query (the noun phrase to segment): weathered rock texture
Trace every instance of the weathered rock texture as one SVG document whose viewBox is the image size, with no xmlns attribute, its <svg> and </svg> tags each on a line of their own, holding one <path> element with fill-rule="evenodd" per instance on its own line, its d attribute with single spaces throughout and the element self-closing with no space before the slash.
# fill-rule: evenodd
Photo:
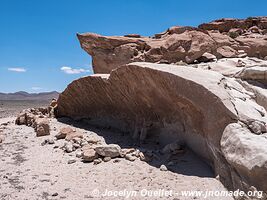
<svg viewBox="0 0 267 200">
<path fill-rule="evenodd" d="M 72 82 L 60 96 L 58 102 L 58 116 L 66 116 L 74 118 L 85 118 L 90 119 L 92 123 L 106 124 L 137 135 L 143 140 L 147 134 L 153 134 L 157 132 L 177 135 L 183 141 L 200 156 L 207 160 L 214 169 L 215 173 L 220 175 L 221 181 L 230 188 L 247 190 L 251 186 L 255 186 L 260 190 L 267 191 L 267 186 L 262 177 L 267 169 L 267 156 L 255 156 L 254 162 L 239 162 L 240 153 L 245 157 L 252 154 L 261 155 L 257 142 L 261 140 L 263 148 L 267 146 L 266 131 L 266 111 L 253 100 L 252 93 L 247 91 L 233 78 L 228 78 L 216 72 L 188 67 L 162 64 L 142 63 L 132 63 L 113 70 L 109 75 L 95 75 L 81 78 Z M 232 123 L 237 125 L 247 134 L 237 134 L 235 129 L 228 128 Z M 249 145 L 241 146 L 246 137 L 250 140 Z M 244 151 L 236 151 L 235 145 L 243 147 Z M 233 147 L 228 146 L 234 143 Z"/>
<path fill-rule="evenodd" d="M 202 61 L 202 55 L 207 52 L 211 53 L 218 58 L 229 57 L 243 57 L 247 55 L 251 57 L 266 58 L 267 54 L 267 17 L 256 17 L 243 20 L 233 19 L 224 19 L 218 20 L 205 24 L 201 24 L 198 28 L 192 27 L 183 27 L 177 26 L 169 28 L 168 30 L 152 37 L 142 37 L 138 35 L 114 36 L 103 36 L 91 33 L 86 33 L 77 35 L 83 49 L 89 53 L 93 59 L 93 68 L 95 73 L 108 73 L 119 66 L 133 62 L 137 62 L 141 61 L 157 63 L 175 63 L 181 61 L 188 63 L 192 63 L 197 60 Z"/>
</svg>

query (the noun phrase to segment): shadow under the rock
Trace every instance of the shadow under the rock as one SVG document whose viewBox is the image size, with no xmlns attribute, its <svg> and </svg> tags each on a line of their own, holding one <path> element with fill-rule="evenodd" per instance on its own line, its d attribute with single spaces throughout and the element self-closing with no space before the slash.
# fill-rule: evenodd
<svg viewBox="0 0 267 200">
<path fill-rule="evenodd" d="M 198 156 L 196 154 L 186 147 L 184 153 L 174 155 L 170 155 L 162 154 L 160 150 L 163 148 L 155 139 L 151 134 L 145 141 L 141 142 L 133 139 L 130 134 L 121 131 L 117 129 L 94 126 L 89 124 L 82 121 L 76 121 L 69 118 L 58 118 L 59 122 L 67 124 L 77 128 L 79 128 L 96 133 L 97 135 L 102 136 L 107 144 L 118 144 L 122 148 L 134 148 L 138 149 L 145 154 L 152 151 L 155 156 L 152 160 L 147 162 L 148 164 L 157 168 L 160 168 L 161 165 L 166 165 L 169 171 L 180 174 L 191 176 L 214 178 L 214 174 L 212 168 Z M 170 166 L 170 161 L 172 163 Z"/>
</svg>

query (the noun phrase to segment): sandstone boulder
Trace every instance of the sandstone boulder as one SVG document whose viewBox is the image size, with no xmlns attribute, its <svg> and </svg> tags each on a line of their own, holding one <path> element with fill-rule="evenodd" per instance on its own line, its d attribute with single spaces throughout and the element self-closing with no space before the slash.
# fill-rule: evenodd
<svg viewBox="0 0 267 200">
<path fill-rule="evenodd" d="M 266 180 L 267 174 L 267 150 L 266 146 L 267 142 L 267 138 L 262 135 L 262 136 L 252 134 L 248 128 L 241 125 L 237 123 L 233 123 L 228 125 L 224 131 L 221 141 L 222 151 L 225 157 L 229 163 L 232 169 L 230 171 L 233 182 L 234 185 L 247 184 L 254 186 L 258 189 L 266 192 L 267 184 Z"/>
<path fill-rule="evenodd" d="M 217 49 L 217 53 L 218 53 L 220 57 L 230 58 L 232 57 L 236 57 L 237 55 L 237 54 L 236 50 L 235 50 L 229 46 L 222 46 Z"/>
<path fill-rule="evenodd" d="M 38 137 L 43 136 L 50 135 L 50 131 L 49 120 L 45 118 L 37 118 L 34 123 L 35 130 L 36 132 L 36 136 Z"/>
<path fill-rule="evenodd" d="M 83 161 L 87 162 L 91 162 L 95 160 L 94 159 L 98 158 L 98 154 L 97 153 L 94 149 L 89 146 L 85 146 L 82 148 L 83 154 L 82 152 L 82 157 Z"/>
<path fill-rule="evenodd" d="M 105 157 L 110 157 L 112 158 L 120 156 L 121 152 L 121 150 L 120 146 L 119 146 L 115 144 L 110 144 L 108 145 L 103 145 L 95 147 L 95 150 L 97 153 L 98 154 Z"/>
<path fill-rule="evenodd" d="M 69 141 L 76 138 L 83 138 L 83 133 L 82 133 L 79 131 L 76 131 L 72 132 L 66 135 L 65 140 Z"/>
<path fill-rule="evenodd" d="M 82 133 L 79 131 L 75 130 L 72 128 L 68 126 L 66 127 L 61 128 L 58 134 L 54 136 L 58 139 L 64 139 L 68 141 L 69 141 L 75 138 L 83 138 L 83 133 Z"/>
<path fill-rule="evenodd" d="M 213 55 L 213 54 L 205 52 L 201 57 L 197 59 L 199 62 L 206 62 L 215 61 L 216 60 L 216 56 Z"/>
<path fill-rule="evenodd" d="M 260 82 L 265 83 L 267 84 L 267 65 L 265 66 L 257 66 L 247 67 L 243 69 L 240 73 L 236 74 L 236 77 L 246 80 L 255 80 Z"/>
<path fill-rule="evenodd" d="M 231 170 L 232 166 L 226 160 L 225 154 L 221 151 L 221 140 L 225 127 L 232 123 L 242 123 L 249 130 L 250 134 L 257 136 L 259 130 L 250 127 L 253 121 L 257 121 L 266 125 L 266 111 L 254 101 L 252 99 L 249 92 L 244 89 L 241 85 L 232 78 L 228 78 L 218 73 L 208 70 L 204 70 L 195 68 L 163 64 L 141 63 L 132 63 L 113 70 L 110 75 L 97 75 L 85 77 L 74 81 L 68 87 L 60 96 L 58 102 L 58 110 L 60 116 L 88 118 L 92 124 L 106 125 L 126 131 L 141 133 L 145 129 L 148 134 L 153 134 L 157 129 L 162 135 L 170 133 L 170 130 L 178 136 L 180 141 L 184 142 L 191 149 L 209 162 L 224 184 L 231 189 L 245 189 L 254 182 L 253 178 L 242 178 L 245 174 L 238 171 L 236 172 L 242 181 L 238 184 L 230 178 Z M 105 148 L 101 147 L 95 149 L 99 155 L 112 157 L 112 155 L 106 153 Z M 111 149 L 115 151 L 117 157 L 119 151 L 116 147 Z M 75 94 L 77 98 L 71 98 Z M 262 188 L 267 192 L 267 188 Z"/>
<path fill-rule="evenodd" d="M 61 128 L 59 132 L 55 137 L 58 139 L 65 139 L 68 133 L 69 134 L 73 132 L 75 131 L 70 127 L 64 127 L 62 128 Z"/>
<path fill-rule="evenodd" d="M 24 110 L 21 112 L 20 113 L 17 117 L 15 121 L 15 124 L 20 125 L 33 126 L 35 119 L 36 118 L 35 114 L 32 113 L 30 109 L 26 109 L 28 110 Z"/>
</svg>

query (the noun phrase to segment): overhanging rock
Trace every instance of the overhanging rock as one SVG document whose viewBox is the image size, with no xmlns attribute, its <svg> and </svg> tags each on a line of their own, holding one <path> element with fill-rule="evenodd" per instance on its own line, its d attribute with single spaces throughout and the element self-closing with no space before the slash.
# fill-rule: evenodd
<svg viewBox="0 0 267 200">
<path fill-rule="evenodd" d="M 154 134 L 156 130 L 162 134 L 171 134 L 176 135 L 182 140 L 195 152 L 210 163 L 225 185 L 232 189 L 247 189 L 256 183 L 259 178 L 260 174 L 253 174 L 253 177 L 247 177 L 252 167 L 243 166 L 239 168 L 232 164 L 233 160 L 229 159 L 227 148 L 224 145 L 224 151 L 221 150 L 221 144 L 227 144 L 223 141 L 227 139 L 229 134 L 222 138 L 225 129 L 229 124 L 236 123 L 245 128 L 251 135 L 257 129 L 255 127 L 258 123 L 264 127 L 256 134 L 262 134 L 266 125 L 266 111 L 251 99 L 251 93 L 246 91 L 242 86 L 233 79 L 227 78 L 216 72 L 186 67 L 178 67 L 174 65 L 146 63 L 131 63 L 111 71 L 110 75 L 106 74 L 95 75 L 81 78 L 72 82 L 60 96 L 58 100 L 58 112 L 59 116 L 66 116 L 74 118 L 85 118 L 89 119 L 93 122 L 103 125 L 112 126 L 131 133 L 135 135 L 140 135 L 141 140 L 145 134 Z M 258 188 L 267 192 L 266 184 L 257 184 Z M 261 165 L 262 171 L 267 170 L 267 165 Z M 255 136 L 264 138 L 264 134 Z M 266 163 L 267 157 L 261 162 Z"/>
</svg>

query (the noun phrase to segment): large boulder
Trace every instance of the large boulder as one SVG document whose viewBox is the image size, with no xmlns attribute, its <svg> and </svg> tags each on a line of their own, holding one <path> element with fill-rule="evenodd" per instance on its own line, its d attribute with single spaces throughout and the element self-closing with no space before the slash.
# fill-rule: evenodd
<svg viewBox="0 0 267 200">
<path fill-rule="evenodd" d="M 267 133 L 262 135 L 258 135 L 252 134 L 250 130 L 246 126 L 242 126 L 242 124 L 234 123 L 228 125 L 225 129 L 222 136 L 221 143 L 222 151 L 227 161 L 232 169 L 230 171 L 234 186 L 235 185 L 246 184 L 248 183 L 253 186 L 260 190 L 266 191 L 267 185 L 266 179 L 267 175 L 267 146 L 266 148 L 267 140 Z"/>
<path fill-rule="evenodd" d="M 182 61 L 188 63 L 193 63 L 198 60 L 202 61 L 202 55 L 205 53 L 210 53 L 214 55 L 218 58 L 244 56 L 246 55 L 261 58 L 267 57 L 267 34 L 266 17 L 260 17 L 258 18 L 249 18 L 244 20 L 234 19 L 223 19 L 200 25 L 199 28 L 175 26 L 170 28 L 164 32 L 151 37 L 143 37 L 139 35 L 133 34 L 122 36 L 104 36 L 93 33 L 76 34 L 79 40 L 82 48 L 92 56 L 94 73 L 108 73 L 119 66 L 133 62 L 139 62 L 141 61 L 157 63 L 176 63 Z M 257 27 L 259 31 L 255 31 Z M 242 50 L 242 54 L 238 53 Z M 208 60 L 213 60 L 209 58 Z"/>
<path fill-rule="evenodd" d="M 91 33 L 77 34 L 79 40 L 82 48 L 88 52 L 93 58 L 93 64 L 94 72 L 99 73 L 108 73 L 113 69 L 121 65 L 136 61 L 159 62 L 175 63 L 181 60 L 191 63 L 202 56 L 206 52 L 214 50 L 215 43 L 214 40 L 205 33 L 197 30 L 187 30 L 177 31 L 181 29 L 181 27 L 173 28 L 166 32 L 167 33 L 157 40 L 156 38 L 152 39 L 147 37 L 143 37 L 137 38 L 121 36 L 103 36 Z"/>
<path fill-rule="evenodd" d="M 267 84 L 267 65 L 263 66 L 255 66 L 244 68 L 243 70 L 236 74 L 236 77 L 239 78 L 246 80 L 253 80 L 261 82 Z"/>
<path fill-rule="evenodd" d="M 252 100 L 249 92 L 244 89 L 241 85 L 232 78 L 228 78 L 216 72 L 194 68 L 173 65 L 146 63 L 132 63 L 113 70 L 109 75 L 96 75 L 81 78 L 72 82 L 59 97 L 58 102 L 58 110 L 59 116 L 66 116 L 76 118 L 87 118 L 93 124 L 117 128 L 123 131 L 132 133 L 141 139 L 144 139 L 146 134 L 150 134 L 175 135 L 190 148 L 208 162 L 213 168 L 216 174 L 220 175 L 220 179 L 228 188 L 235 189 L 246 189 L 254 184 L 258 176 L 246 178 L 246 174 L 240 171 L 243 167 L 236 168 L 235 172 L 239 178 L 239 185 L 231 177 L 232 162 L 228 162 L 227 151 L 222 151 L 221 146 L 221 141 L 225 128 L 232 123 L 242 123 L 247 129 L 251 135 L 255 134 L 264 134 L 264 129 L 260 132 L 256 129 L 251 127 L 258 123 L 266 125 L 266 113 L 265 109 Z M 261 189 L 267 192 L 267 188 L 264 184 Z M 247 156 L 245 152 L 243 156 Z"/>
</svg>

